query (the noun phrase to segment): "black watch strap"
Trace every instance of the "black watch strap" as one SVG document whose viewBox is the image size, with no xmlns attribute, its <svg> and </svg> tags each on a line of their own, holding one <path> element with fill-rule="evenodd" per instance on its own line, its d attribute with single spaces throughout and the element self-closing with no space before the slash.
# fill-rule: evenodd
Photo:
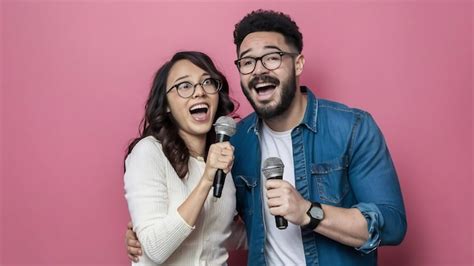
<svg viewBox="0 0 474 266">
<path fill-rule="evenodd" d="M 311 212 L 312 208 L 318 208 L 322 210 L 322 207 L 320 203 L 316 202 L 312 202 L 311 206 L 310 207 L 306 213 L 310 218 L 310 222 L 302 227 L 304 229 L 313 231 L 319 224 L 322 219 L 322 216 L 321 219 L 317 219 L 317 218 L 312 216 Z"/>
</svg>

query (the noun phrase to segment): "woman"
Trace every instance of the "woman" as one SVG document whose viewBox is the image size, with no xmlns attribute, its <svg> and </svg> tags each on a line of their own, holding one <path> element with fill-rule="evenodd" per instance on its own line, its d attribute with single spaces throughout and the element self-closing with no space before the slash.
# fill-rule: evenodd
<svg viewBox="0 0 474 266">
<path fill-rule="evenodd" d="M 229 90 L 227 80 L 216 68 L 208 56 L 199 52 L 179 52 L 160 68 L 155 77 L 146 105 L 140 136 L 131 143 L 125 163 L 126 169 L 124 177 L 125 195 L 134 227 L 145 253 L 140 259 L 140 265 L 169 264 L 190 265 L 205 264 L 220 265 L 225 264 L 228 257 L 224 244 L 231 233 L 231 225 L 235 212 L 235 188 L 231 178 L 227 176 L 221 199 L 214 201 L 210 192 L 215 174 L 217 169 L 223 169 L 225 173 L 229 172 L 233 163 L 233 147 L 227 142 L 213 144 L 215 135 L 212 125 L 218 117 L 230 114 L 235 108 L 228 95 Z"/>
</svg>

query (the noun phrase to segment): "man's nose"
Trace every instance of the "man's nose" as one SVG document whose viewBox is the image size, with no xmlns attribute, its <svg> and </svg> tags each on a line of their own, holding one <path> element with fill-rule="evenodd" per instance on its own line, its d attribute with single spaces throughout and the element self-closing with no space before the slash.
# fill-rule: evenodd
<svg viewBox="0 0 474 266">
<path fill-rule="evenodd" d="M 259 75 L 263 73 L 267 73 L 268 71 L 268 69 L 263 66 L 263 64 L 262 60 L 258 60 L 255 64 L 255 68 L 253 72 L 254 75 Z"/>
</svg>

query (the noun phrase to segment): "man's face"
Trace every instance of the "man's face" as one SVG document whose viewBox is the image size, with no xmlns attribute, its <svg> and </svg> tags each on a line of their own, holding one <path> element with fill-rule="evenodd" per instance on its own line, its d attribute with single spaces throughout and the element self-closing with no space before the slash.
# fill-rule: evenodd
<svg viewBox="0 0 474 266">
<path fill-rule="evenodd" d="M 284 54 L 281 58 L 281 64 L 278 68 L 271 70 L 264 67 L 261 60 L 257 61 L 253 72 L 246 74 L 240 73 L 241 85 L 243 92 L 259 116 L 265 119 L 273 118 L 285 112 L 289 107 L 294 98 L 297 84 L 296 83 L 295 64 L 294 55 Z M 246 36 L 241 44 L 239 54 L 239 58 L 251 57 L 257 58 L 270 53 L 277 52 L 295 52 L 295 49 L 291 49 L 286 43 L 283 35 L 275 32 L 255 32 Z"/>
</svg>

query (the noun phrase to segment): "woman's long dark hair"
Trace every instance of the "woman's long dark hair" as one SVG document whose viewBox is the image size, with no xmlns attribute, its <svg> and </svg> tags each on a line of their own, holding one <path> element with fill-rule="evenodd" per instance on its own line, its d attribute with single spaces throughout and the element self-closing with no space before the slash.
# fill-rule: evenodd
<svg viewBox="0 0 474 266">
<path fill-rule="evenodd" d="M 145 108 L 145 114 L 140 124 L 140 136 L 132 141 L 128 148 L 127 156 L 131 152 L 135 145 L 142 139 L 148 136 L 154 136 L 162 145 L 163 151 L 180 178 L 184 178 L 188 172 L 189 151 L 184 141 L 178 134 L 179 126 L 167 109 L 168 104 L 166 96 L 167 89 L 166 84 L 169 73 L 173 65 L 180 60 L 188 60 L 195 65 L 204 70 L 212 77 L 222 81 L 222 87 L 219 93 L 219 98 L 217 111 L 213 123 L 218 117 L 231 114 L 234 110 L 234 104 L 229 96 L 229 86 L 225 77 L 215 66 L 211 59 L 204 53 L 193 51 L 184 51 L 177 53 L 157 71 L 147 101 Z M 206 157 L 210 144 L 215 143 L 215 130 L 213 128 L 207 133 L 206 148 Z"/>
</svg>

